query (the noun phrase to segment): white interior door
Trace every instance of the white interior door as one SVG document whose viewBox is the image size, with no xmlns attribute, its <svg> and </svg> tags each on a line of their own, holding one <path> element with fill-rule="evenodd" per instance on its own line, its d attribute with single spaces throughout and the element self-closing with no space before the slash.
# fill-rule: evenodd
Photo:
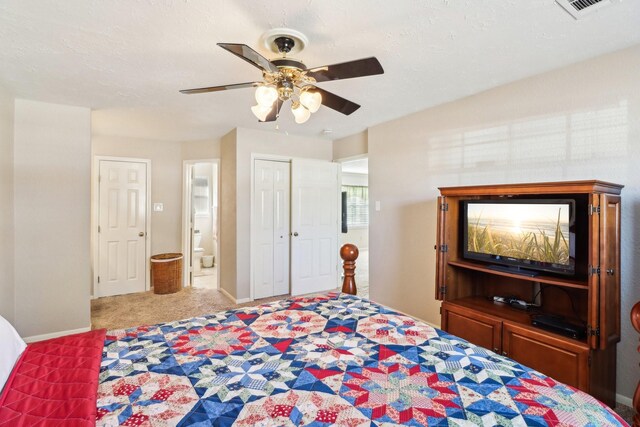
<svg viewBox="0 0 640 427">
<path fill-rule="evenodd" d="M 142 162 L 112 161 L 100 160 L 99 165 L 99 204 L 98 263 L 98 296 L 106 296 L 145 291 L 146 271 L 146 201 L 147 175 L 146 164 Z"/>
<path fill-rule="evenodd" d="M 254 242 L 254 262 L 253 266 L 254 284 L 254 298 L 262 298 L 289 293 L 289 224 L 290 166 L 288 162 L 261 160 L 255 160 L 254 167 L 254 201 L 253 206 Z"/>
<path fill-rule="evenodd" d="M 338 164 L 314 160 L 294 159 L 291 165 L 291 228 L 292 232 L 291 245 L 291 295 L 297 295 L 334 289 L 338 286 L 338 198 L 339 194 L 338 173 Z"/>
</svg>

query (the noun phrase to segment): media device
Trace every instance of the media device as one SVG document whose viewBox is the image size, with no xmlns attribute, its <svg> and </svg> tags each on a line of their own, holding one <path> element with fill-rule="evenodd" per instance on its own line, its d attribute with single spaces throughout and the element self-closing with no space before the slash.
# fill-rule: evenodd
<svg viewBox="0 0 640 427">
<path fill-rule="evenodd" d="M 576 200 L 572 199 L 488 199 L 466 200 L 462 202 L 461 223 L 463 258 L 473 260 L 483 261 L 493 264 L 490 268 L 531 276 L 539 272 L 546 272 L 569 276 L 576 276 Z"/>
<path fill-rule="evenodd" d="M 582 339 L 586 337 L 586 327 L 569 321 L 561 317 L 544 314 L 539 314 L 531 316 L 533 326 L 537 327 L 566 336 L 576 339 Z"/>
<path fill-rule="evenodd" d="M 529 309 L 531 307 L 539 307 L 532 303 L 527 303 L 526 301 L 512 297 L 493 296 L 493 301 L 510 305 L 513 307 L 525 310 Z"/>
</svg>

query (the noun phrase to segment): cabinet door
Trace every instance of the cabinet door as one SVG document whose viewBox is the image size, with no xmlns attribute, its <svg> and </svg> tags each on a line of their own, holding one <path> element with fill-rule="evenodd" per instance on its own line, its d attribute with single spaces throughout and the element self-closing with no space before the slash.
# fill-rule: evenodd
<svg viewBox="0 0 640 427">
<path fill-rule="evenodd" d="M 620 214 L 621 200 L 619 196 L 602 194 L 600 204 L 600 261 L 601 271 L 599 279 L 599 324 L 600 328 L 599 343 L 599 348 L 603 349 L 620 341 L 620 307 L 621 303 L 620 286 Z"/>
<path fill-rule="evenodd" d="M 588 265 L 589 271 L 589 298 L 588 318 L 587 321 L 589 330 L 594 331 L 598 330 L 599 326 L 599 318 L 600 292 L 599 277 L 595 272 L 595 268 L 600 265 L 600 219 L 598 215 L 593 214 L 594 210 L 600 207 L 600 194 L 591 194 L 589 197 L 589 202 L 592 207 L 590 214 L 588 227 L 589 233 Z M 594 334 L 588 337 L 588 341 L 592 349 L 597 349 L 599 346 L 599 341 L 597 336 Z"/>
<path fill-rule="evenodd" d="M 445 207 L 446 206 L 446 197 L 440 196 L 437 201 L 437 232 L 435 249 L 436 251 L 436 276 L 435 285 L 436 299 L 441 301 L 444 297 L 444 291 L 446 284 L 446 258 L 447 252 L 444 250 L 446 242 L 447 211 Z"/>
<path fill-rule="evenodd" d="M 454 305 L 444 302 L 442 306 L 442 329 L 449 333 L 464 339 L 472 343 L 492 350 L 497 353 L 500 352 L 502 332 L 502 321 L 494 317 L 482 314 L 476 311 Z"/>
<path fill-rule="evenodd" d="M 503 326 L 503 354 L 526 366 L 534 369 L 556 380 L 588 392 L 589 382 L 589 357 L 590 351 L 589 346 L 544 333 L 540 333 L 533 330 L 505 322 Z"/>
</svg>

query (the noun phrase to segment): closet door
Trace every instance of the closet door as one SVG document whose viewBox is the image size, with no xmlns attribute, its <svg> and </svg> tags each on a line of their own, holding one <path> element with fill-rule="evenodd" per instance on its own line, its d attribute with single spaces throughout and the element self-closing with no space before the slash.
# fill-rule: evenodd
<svg viewBox="0 0 640 427">
<path fill-rule="evenodd" d="M 274 208 L 274 226 L 273 230 L 274 252 L 273 275 L 274 290 L 273 295 L 282 295 L 290 293 L 290 185 L 290 163 L 286 162 L 274 162 L 274 186 L 273 188 L 274 200 L 273 204 Z"/>
<path fill-rule="evenodd" d="M 291 167 L 291 232 L 291 295 L 297 295 L 336 289 L 339 283 L 338 266 L 338 215 L 339 209 L 338 164 L 324 161 L 301 159 L 293 159 Z"/>
<path fill-rule="evenodd" d="M 254 167 L 254 190 L 253 217 L 255 246 L 254 251 L 253 277 L 254 299 L 262 298 L 289 293 L 289 213 L 290 165 L 286 162 L 255 160 Z"/>
</svg>

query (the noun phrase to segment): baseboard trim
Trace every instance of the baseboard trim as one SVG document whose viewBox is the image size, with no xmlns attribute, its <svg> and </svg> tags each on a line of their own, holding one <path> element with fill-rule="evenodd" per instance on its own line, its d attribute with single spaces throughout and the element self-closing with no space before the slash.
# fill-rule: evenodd
<svg viewBox="0 0 640 427">
<path fill-rule="evenodd" d="M 90 331 L 92 327 L 87 327 L 71 330 L 61 331 L 45 334 L 32 336 L 23 338 L 26 343 L 30 343 L 59 337 L 62 336 Z"/>
<path fill-rule="evenodd" d="M 237 299 L 234 297 L 227 291 L 221 287 L 218 289 L 235 304 L 239 304 L 244 303 L 251 302 L 254 300 L 250 298 L 245 298 Z"/>
<path fill-rule="evenodd" d="M 616 403 L 624 405 L 629 407 L 633 407 L 633 403 L 631 398 L 620 394 L 616 394 Z"/>
<path fill-rule="evenodd" d="M 224 288 L 220 287 L 219 289 L 224 295 L 230 299 L 231 299 L 234 304 L 238 304 L 236 302 L 235 296 L 234 298 L 228 291 L 227 292 Z"/>
</svg>

